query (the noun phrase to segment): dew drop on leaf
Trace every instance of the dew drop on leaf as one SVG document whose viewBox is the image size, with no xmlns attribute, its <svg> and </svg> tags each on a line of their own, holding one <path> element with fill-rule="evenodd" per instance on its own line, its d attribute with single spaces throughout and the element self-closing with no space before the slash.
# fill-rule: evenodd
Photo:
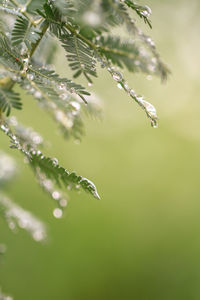
<svg viewBox="0 0 200 300">
<path fill-rule="evenodd" d="M 61 218 L 63 214 L 63 211 L 59 208 L 55 208 L 53 211 L 53 216 L 56 218 Z"/>
<path fill-rule="evenodd" d="M 112 76 L 114 80 L 119 82 L 120 81 L 122 80 L 122 76 L 120 72 L 114 72 L 112 75 Z"/>
</svg>

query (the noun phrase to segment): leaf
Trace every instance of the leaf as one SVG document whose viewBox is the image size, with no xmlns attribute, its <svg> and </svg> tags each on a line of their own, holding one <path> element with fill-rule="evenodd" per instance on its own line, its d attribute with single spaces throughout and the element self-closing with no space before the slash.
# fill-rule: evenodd
<svg viewBox="0 0 200 300">
<path fill-rule="evenodd" d="M 7 117 L 10 114 L 11 110 L 11 108 L 14 108 L 19 110 L 22 109 L 22 104 L 18 93 L 14 92 L 10 90 L 2 89 L 0 89 L 0 107 L 1 111 L 6 113 Z"/>
<path fill-rule="evenodd" d="M 61 39 L 62 45 L 68 54 L 66 56 L 69 62 L 69 65 L 73 71 L 77 71 L 74 75 L 75 78 L 83 74 L 89 82 L 93 82 L 92 81 L 89 75 L 91 75 L 95 77 L 97 77 L 95 65 L 96 63 L 93 53 L 91 49 L 88 45 L 75 35 L 63 35 Z"/>
<path fill-rule="evenodd" d="M 74 7 L 74 6 L 71 1 L 67 0 L 58 0 L 53 2 L 52 1 L 52 5 L 59 11 L 60 15 L 61 15 L 67 18 L 67 21 L 72 21 L 73 19 L 73 17 L 76 12 L 75 8 Z"/>
<path fill-rule="evenodd" d="M 39 167 L 41 172 L 45 174 L 47 178 L 48 178 L 55 181 L 60 187 L 62 182 L 65 187 L 67 187 L 71 189 L 79 190 L 81 188 L 86 191 L 93 195 L 95 198 L 100 199 L 95 186 L 91 181 L 86 178 L 79 176 L 74 172 L 70 173 L 64 168 L 59 165 L 56 160 L 48 157 L 46 157 L 41 153 L 37 154 L 36 152 L 32 152 L 31 155 L 31 159 L 30 161 L 31 165 L 35 171 L 36 171 Z"/>
<path fill-rule="evenodd" d="M 34 171 L 37 175 L 38 170 L 45 175 L 47 179 L 53 180 L 57 185 L 61 187 L 61 183 L 65 188 L 72 189 L 79 191 L 81 187 L 84 191 L 88 192 L 96 198 L 100 199 L 96 188 L 93 182 L 84 177 L 78 175 L 74 172 L 71 173 L 61 166 L 58 163 L 57 159 L 44 156 L 40 151 L 36 151 L 35 149 L 31 150 L 29 145 L 26 140 L 23 144 L 17 136 L 13 134 L 11 130 L 5 122 L 1 124 L 0 129 L 9 137 L 12 144 L 11 148 L 17 149 L 25 155 Z"/>
<path fill-rule="evenodd" d="M 41 31 L 37 28 L 34 28 L 29 21 L 21 17 L 20 17 L 16 20 L 12 33 L 12 44 L 15 46 L 20 44 L 25 43 L 28 49 L 32 48 L 31 47 L 31 44 L 35 43 L 40 37 L 40 35 Z"/>
<path fill-rule="evenodd" d="M 13 202 L 8 198 L 0 193 L 0 211 L 3 216 L 11 229 L 23 228 L 25 230 L 30 234 L 35 241 L 40 242 L 44 240 L 45 240 L 46 236 L 47 235 L 45 226 L 41 221 L 28 211 L 25 210 L 18 205 Z"/>
<path fill-rule="evenodd" d="M 122 1 L 108 0 L 102 0 L 101 2 L 101 6 L 104 12 L 104 15 L 107 23 L 112 26 L 118 26 L 122 24 L 126 24 L 128 31 L 135 31 L 135 27 L 134 23 L 130 17 L 125 5 L 124 4 Z"/>
<path fill-rule="evenodd" d="M 7 37 L 3 36 L 0 33 L 0 63 L 4 66 L 14 70 L 20 70 L 21 66 L 22 68 L 22 63 L 19 58 L 20 56 L 20 55 L 15 48 L 11 46 L 10 42 Z"/>
<path fill-rule="evenodd" d="M 125 67 L 130 71 L 137 71 L 141 69 L 146 72 L 147 71 L 147 67 L 148 61 L 143 57 L 142 59 L 140 56 L 140 51 L 138 46 L 134 43 L 130 41 L 121 41 L 120 37 L 110 36 L 106 36 L 108 37 L 101 37 L 99 41 L 99 46 L 100 44 L 99 50 L 98 52 L 105 56 L 107 60 L 111 60 L 111 62 L 115 65 L 119 66 L 121 68 Z M 138 63 L 139 60 L 139 65 Z"/>
<path fill-rule="evenodd" d="M 82 99 L 81 95 L 90 95 L 90 93 L 86 91 L 84 87 L 79 84 L 76 83 L 69 79 L 65 78 L 60 78 L 58 74 L 53 70 L 46 69 L 45 67 L 41 68 L 36 67 L 38 66 L 34 66 L 29 68 L 30 72 L 35 75 L 34 79 L 46 85 L 47 84 L 53 84 L 55 87 L 55 83 L 60 85 L 61 84 L 65 85 L 68 91 L 74 93 L 75 93 L 81 97 Z"/>
<path fill-rule="evenodd" d="M 152 28 L 151 21 L 150 22 L 149 18 L 151 14 L 151 10 L 148 6 L 144 5 L 146 6 L 139 5 L 135 3 L 131 0 L 124 0 L 123 2 L 129 7 L 135 11 L 138 15 L 138 16 L 144 20 L 144 22 L 148 24 L 150 28 Z"/>
</svg>

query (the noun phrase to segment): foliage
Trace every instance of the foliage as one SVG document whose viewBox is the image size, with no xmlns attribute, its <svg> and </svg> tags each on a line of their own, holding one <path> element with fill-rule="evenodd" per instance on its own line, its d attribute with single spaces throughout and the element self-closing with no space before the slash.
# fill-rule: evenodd
<svg viewBox="0 0 200 300">
<path fill-rule="evenodd" d="M 35 98 L 40 106 L 54 119 L 61 129 L 65 137 L 73 136 L 76 140 L 80 140 L 83 133 L 83 113 L 98 116 L 100 112 L 94 96 L 81 85 L 67 78 L 59 76 L 52 67 L 54 60 L 54 52 L 59 53 L 59 46 L 62 46 L 66 53 L 66 57 L 75 79 L 82 75 L 86 78 L 89 88 L 92 84 L 92 78 L 96 77 L 99 65 L 112 76 L 118 87 L 124 90 L 145 112 L 153 127 L 157 127 L 157 115 L 155 107 L 145 100 L 130 87 L 124 77 L 121 70 L 126 69 L 130 72 L 142 72 L 146 74 L 160 76 L 162 80 L 166 79 L 169 73 L 168 69 L 161 59 L 151 38 L 142 32 L 133 17 L 138 16 L 152 29 L 150 18 L 151 11 L 149 7 L 136 4 L 131 0 L 101 0 L 97 1 L 87 0 L 0 0 L 0 129 L 10 140 L 11 148 L 19 150 L 32 169 L 41 187 L 55 202 L 57 207 L 53 213 L 56 218 L 61 218 L 63 209 L 67 204 L 66 189 L 83 190 L 89 193 L 95 198 L 100 199 L 95 186 L 90 180 L 78 175 L 74 172 L 70 172 L 58 164 L 58 160 L 44 155 L 39 148 L 43 146 L 43 138 L 32 129 L 18 123 L 15 117 L 7 118 L 15 109 L 23 109 L 20 90 L 24 90 Z M 6 196 L 2 194 L 0 198 L 0 215 L 5 218 L 10 228 L 15 230 L 18 226 L 24 228 L 38 241 L 43 240 L 46 235 L 45 228 L 42 223 L 33 216 L 15 204 Z M 112 29 L 123 25 L 128 30 L 129 40 L 112 34 Z M 1 171 L 0 186 L 4 183 L 8 171 L 2 173 L 8 161 L 6 159 Z"/>
<path fill-rule="evenodd" d="M 19 91 L 24 90 L 36 99 L 41 108 L 44 108 L 60 127 L 65 137 L 73 136 L 76 140 L 80 140 L 83 133 L 83 112 L 92 114 L 96 117 L 99 113 L 99 109 L 96 105 L 94 97 L 81 85 L 67 78 L 60 77 L 52 67 L 54 57 L 53 52 L 60 51 L 58 45 L 62 46 L 66 53 L 66 57 L 75 79 L 82 75 L 86 78 L 89 88 L 92 84 L 92 78 L 96 77 L 99 65 L 112 76 L 118 87 L 124 90 L 145 112 L 153 127 L 157 127 L 157 115 L 155 107 L 139 95 L 129 86 L 122 73 L 121 69 L 126 69 L 130 72 L 142 72 L 146 74 L 159 76 L 164 81 L 170 72 L 161 59 L 151 38 L 142 32 L 133 17 L 138 16 L 152 29 L 150 18 L 151 11 L 149 7 L 136 4 L 131 0 L 101 0 L 97 1 L 87 0 L 60 0 L 56 1 L 50 0 L 0 0 L 0 119 L 1 131 L 9 137 L 11 144 L 11 148 L 15 148 L 21 152 L 31 167 L 40 185 L 56 202 L 58 207 L 54 210 L 54 217 L 62 217 L 62 209 L 66 206 L 67 200 L 66 189 L 83 190 L 90 193 L 95 198 L 99 199 L 96 187 L 90 180 L 78 175 L 74 172 L 70 172 L 58 164 L 57 159 L 46 157 L 38 147 L 42 147 L 43 141 L 42 137 L 32 129 L 25 127 L 17 122 L 15 117 L 7 118 L 16 109 L 22 109 L 23 105 Z M 21 210 L 11 204 L 10 200 L 3 195 L 0 199 L 0 206 L 4 208 L 2 215 L 8 219 L 20 217 L 12 212 Z M 123 25 L 128 29 L 129 40 L 112 34 L 112 28 Z M 12 211 L 10 218 L 8 211 Z M 20 215 L 24 214 L 22 210 Z"/>
</svg>

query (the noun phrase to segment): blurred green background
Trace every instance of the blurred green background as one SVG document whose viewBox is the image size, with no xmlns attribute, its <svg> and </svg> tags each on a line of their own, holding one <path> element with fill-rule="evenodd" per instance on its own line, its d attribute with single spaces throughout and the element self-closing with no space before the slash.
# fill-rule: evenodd
<svg viewBox="0 0 200 300">
<path fill-rule="evenodd" d="M 147 32 L 152 35 L 162 56 L 169 64 L 173 74 L 166 85 L 161 85 L 159 79 L 148 81 L 144 75 L 126 74 L 130 85 L 139 93 L 143 93 L 157 108 L 160 120 L 158 129 L 152 129 L 142 110 L 126 96 L 124 92 L 119 90 L 105 71 L 101 70 L 93 88 L 104 101 L 104 121 L 86 120 L 86 135 L 79 146 L 72 141 L 66 142 L 57 133 L 55 125 L 37 105 L 31 97 L 24 96 L 24 111 L 17 114 L 19 121 L 41 132 L 44 137 L 51 142 L 51 146 L 45 150 L 45 154 L 56 156 L 61 164 L 94 181 L 103 200 L 97 201 L 84 192 L 79 195 L 72 193 L 64 218 L 57 220 L 51 215 L 55 204 L 40 190 L 28 165 L 23 165 L 21 154 L 9 149 L 9 153 L 16 157 L 19 165 L 19 176 L 7 189 L 8 195 L 23 207 L 30 210 L 47 223 L 49 238 L 45 244 L 39 244 L 33 241 L 27 233 L 22 230 L 17 234 L 12 234 L 2 220 L 0 220 L 0 240 L 7 245 L 8 250 L 0 264 L 0 283 L 4 292 L 12 295 L 15 300 L 130 300 L 200 300 L 200 185 L 199 181 L 200 165 L 200 105 L 199 96 L 200 92 L 199 75 L 200 47 L 199 33 L 200 23 L 200 0 L 156 1 L 145 1 L 152 9 L 153 32 L 145 27 Z M 1 134 L 1 148 L 7 152 L 8 139 Z M 64 73 L 63 58 L 59 60 L 56 67 Z"/>
</svg>

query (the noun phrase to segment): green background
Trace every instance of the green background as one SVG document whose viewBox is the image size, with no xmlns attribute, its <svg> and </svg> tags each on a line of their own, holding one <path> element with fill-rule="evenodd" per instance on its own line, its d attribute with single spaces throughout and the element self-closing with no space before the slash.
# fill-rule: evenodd
<svg viewBox="0 0 200 300">
<path fill-rule="evenodd" d="M 199 22 L 200 4 L 198 0 L 184 1 L 170 1 L 145 1 L 153 10 L 153 32 L 144 26 L 146 32 L 152 35 L 162 56 L 173 71 L 166 85 L 161 85 L 159 79 L 148 81 L 144 75 L 125 74 L 130 85 L 139 93 L 143 93 L 157 108 L 160 120 L 158 129 L 152 129 L 143 111 L 120 90 L 116 86 L 105 70 L 100 70 L 99 77 L 92 88 L 104 100 L 104 116 L 102 121 L 86 119 L 86 135 L 79 146 L 72 141 L 65 141 L 57 132 L 55 125 L 30 96 L 24 96 L 23 101 L 25 109 L 17 114 L 18 120 L 40 132 L 52 144 L 44 150 L 46 154 L 57 157 L 62 165 L 94 181 L 103 200 L 98 201 L 86 194 L 71 193 L 69 203 L 64 218 L 57 220 L 52 215 L 54 204 L 40 189 L 27 165 L 22 165 L 23 157 L 12 149 L 8 152 L 16 157 L 19 167 L 19 175 L 10 186 L 6 188 L 8 195 L 23 207 L 30 210 L 48 225 L 48 241 L 42 245 L 35 242 L 21 229 L 18 234 L 12 234 L 4 222 L 0 219 L 0 240 L 7 245 L 7 251 L 0 263 L 0 283 L 4 292 L 13 296 L 15 300 L 130 300 L 200 300 L 200 185 L 199 181 L 200 165 L 200 106 L 199 63 L 200 59 Z M 68 68 L 63 68 L 63 58 L 59 58 L 56 69 L 68 75 Z M 8 139 L 1 134 L 1 148 L 7 152 Z"/>
</svg>

